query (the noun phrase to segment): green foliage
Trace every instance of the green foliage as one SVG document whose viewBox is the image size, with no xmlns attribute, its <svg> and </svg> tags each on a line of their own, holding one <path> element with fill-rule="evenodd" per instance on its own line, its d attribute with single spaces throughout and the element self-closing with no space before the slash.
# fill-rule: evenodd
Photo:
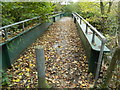
<svg viewBox="0 0 120 90">
<path fill-rule="evenodd" d="M 64 6 L 64 11 L 67 12 L 77 12 L 91 24 L 99 31 L 103 33 L 106 37 L 107 34 L 108 38 L 107 36 L 108 41 L 110 41 L 110 45 L 108 42 L 108 46 L 111 45 L 110 48 L 113 46 L 115 46 L 115 43 L 114 45 L 116 38 L 115 41 L 113 37 L 116 35 L 117 35 L 118 29 L 118 21 L 119 13 L 117 16 L 118 10 L 117 11 L 118 7 L 118 6 L 117 2 L 113 2 L 111 8 L 110 7 L 110 11 L 108 14 L 109 3 L 107 2 L 103 2 L 104 6 L 104 14 L 101 13 L 100 2 L 79 2 L 75 3 L 71 3 L 68 5 Z M 110 37 L 112 38 L 109 38 Z"/>
<path fill-rule="evenodd" d="M 12 77 L 12 75 L 8 75 L 7 72 L 0 70 L 1 75 L 2 74 L 0 78 L 1 81 L 2 79 L 2 86 L 8 86 L 10 83 L 10 79 L 8 79 Z"/>
<path fill-rule="evenodd" d="M 2 26 L 3 26 L 14 23 L 20 21 L 30 18 L 37 16 L 41 16 L 41 14 L 44 18 L 45 14 L 50 13 L 54 11 L 54 8 L 53 3 L 47 2 L 3 2 L 1 3 L 2 9 Z"/>
<path fill-rule="evenodd" d="M 97 28 L 98 31 L 100 31 L 105 34 L 110 34 L 114 35 L 113 34 L 115 35 L 116 30 L 117 32 L 117 26 L 118 28 L 117 23 L 116 13 L 115 10 L 116 12 L 115 7 L 117 10 L 116 4 L 113 3 L 113 6 L 112 6 L 110 11 L 112 11 L 108 13 L 107 11 L 108 11 L 109 4 L 106 4 L 109 2 L 103 2 L 104 6 L 105 13 L 103 14 L 101 13 L 100 4 L 99 2 L 78 2 L 76 3 L 70 3 L 70 4 L 65 6 L 64 9 L 65 12 L 77 12 L 91 24 L 96 28 Z M 104 29 L 103 26 L 103 21 L 104 23 Z"/>
<path fill-rule="evenodd" d="M 69 13 L 74 12 L 80 12 L 80 5 L 79 7 L 78 3 L 69 2 L 71 3 L 69 4 L 64 6 L 63 9 L 64 12 L 71 12 Z"/>
<path fill-rule="evenodd" d="M 107 34 L 114 35 L 112 36 L 116 35 L 118 27 L 118 23 L 117 25 L 118 22 L 115 12 L 112 12 L 108 14 L 107 22 L 107 26 L 108 30 Z"/>
<path fill-rule="evenodd" d="M 54 5 L 54 11 L 57 12 L 61 11 L 63 6 L 58 2 L 57 1 Z"/>
</svg>

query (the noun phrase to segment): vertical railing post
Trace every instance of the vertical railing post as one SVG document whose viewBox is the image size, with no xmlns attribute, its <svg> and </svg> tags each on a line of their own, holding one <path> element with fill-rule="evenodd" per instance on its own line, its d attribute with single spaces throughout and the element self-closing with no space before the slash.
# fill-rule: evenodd
<svg viewBox="0 0 120 90">
<path fill-rule="evenodd" d="M 6 41 L 8 39 L 8 35 L 7 28 L 5 28 L 4 30 L 5 36 Z"/>
<path fill-rule="evenodd" d="M 73 19 L 73 15 L 72 13 L 72 17 Z"/>
<path fill-rule="evenodd" d="M 77 15 L 77 21 L 79 19 Z"/>
<path fill-rule="evenodd" d="M 88 24 L 86 22 L 86 35 L 88 32 Z"/>
<path fill-rule="evenodd" d="M 95 43 L 95 31 L 93 30 L 92 42 L 93 46 Z"/>
<path fill-rule="evenodd" d="M 39 18 L 39 23 L 41 23 L 41 18 Z"/>
<path fill-rule="evenodd" d="M 53 22 L 55 22 L 55 15 L 53 18 Z"/>
<path fill-rule="evenodd" d="M 81 21 L 82 21 L 80 17 L 80 23 L 81 25 Z"/>
<path fill-rule="evenodd" d="M 25 27 L 24 22 L 23 21 L 23 31 Z"/>
<path fill-rule="evenodd" d="M 60 18 L 62 18 L 62 14 L 60 14 Z"/>
<path fill-rule="evenodd" d="M 0 86 L 2 89 L 2 69 L 0 67 Z M 1 66 L 2 66 L 2 65 L 1 64 Z"/>
<path fill-rule="evenodd" d="M 74 15 L 74 23 L 76 23 L 76 17 Z"/>
<path fill-rule="evenodd" d="M 0 86 L 2 89 L 2 65 L 3 61 L 1 59 L 0 61 Z M 2 52 L 2 48 L 0 48 L 0 53 L 3 54 Z M 3 58 L 1 54 L 0 56 L 2 58 Z"/>
<path fill-rule="evenodd" d="M 105 41 L 102 41 L 101 45 L 100 52 L 98 60 L 96 72 L 95 77 L 94 87 L 96 87 L 97 83 L 97 80 L 99 76 L 100 68 L 102 60 L 103 54 L 104 49 Z"/>
</svg>

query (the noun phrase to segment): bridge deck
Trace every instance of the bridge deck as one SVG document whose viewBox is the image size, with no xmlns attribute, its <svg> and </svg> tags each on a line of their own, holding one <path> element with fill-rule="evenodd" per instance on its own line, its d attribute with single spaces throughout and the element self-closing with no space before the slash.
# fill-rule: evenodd
<svg viewBox="0 0 120 90">
<path fill-rule="evenodd" d="M 72 18 L 68 17 L 65 17 L 61 19 L 61 20 L 54 23 L 49 28 L 47 32 L 28 48 L 20 57 L 17 61 L 13 64 L 11 69 L 8 69 L 7 73 L 10 74 L 12 73 L 13 77 L 11 80 L 12 83 L 11 86 L 20 87 L 32 87 L 32 88 L 37 86 L 37 73 L 35 63 L 36 59 L 35 56 L 35 52 L 33 48 L 34 46 L 39 45 L 44 45 L 45 47 L 46 68 L 46 78 L 49 84 L 55 84 L 52 86 L 59 87 L 70 87 L 68 88 L 81 87 L 79 88 L 85 87 L 89 88 L 93 81 L 92 80 L 92 76 L 88 75 L 88 61 L 87 63 L 85 52 L 81 44 L 79 36 L 77 33 L 77 30 L 73 21 Z"/>
</svg>

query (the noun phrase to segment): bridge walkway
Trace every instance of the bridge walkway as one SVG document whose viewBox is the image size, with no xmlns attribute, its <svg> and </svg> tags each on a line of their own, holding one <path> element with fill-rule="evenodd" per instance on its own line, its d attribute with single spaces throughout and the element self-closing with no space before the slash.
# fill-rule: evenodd
<svg viewBox="0 0 120 90">
<path fill-rule="evenodd" d="M 41 37 L 36 40 L 36 42 L 31 45 L 20 57 L 12 66 L 12 68 L 7 70 L 7 73 L 10 74 L 12 73 L 13 77 L 11 79 L 11 86 L 16 87 L 29 87 L 34 88 L 36 87 L 38 83 L 38 79 L 37 74 L 36 67 L 35 63 L 36 59 L 35 53 L 34 46 L 39 45 L 44 45 L 45 49 L 46 69 L 46 78 L 48 83 L 53 86 L 63 88 L 77 88 L 75 87 L 82 88 L 84 87 L 89 88 L 93 83 L 92 75 L 88 74 L 88 61 L 87 63 L 85 52 L 81 44 L 80 38 L 78 34 L 77 29 L 72 18 L 68 17 L 63 17 L 63 18 L 56 22 L 52 24 L 46 32 Z"/>
</svg>

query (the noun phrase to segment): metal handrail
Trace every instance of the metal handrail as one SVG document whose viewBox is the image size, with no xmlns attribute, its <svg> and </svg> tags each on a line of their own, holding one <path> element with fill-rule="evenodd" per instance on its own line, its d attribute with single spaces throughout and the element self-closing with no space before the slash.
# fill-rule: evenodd
<svg viewBox="0 0 120 90">
<path fill-rule="evenodd" d="M 36 17 L 33 18 L 29 19 L 28 19 L 21 21 L 8 25 L 1 27 L 0 26 L 0 31 L 4 30 L 5 36 L 6 41 L 8 39 L 8 35 L 7 28 L 11 27 L 15 25 L 22 24 L 23 30 L 25 28 L 25 24 L 24 26 L 25 22 L 31 21 L 29 20 L 40 19 L 42 17 L 40 16 Z M 52 14 L 63 13 L 61 12 L 53 12 L 50 14 L 44 14 L 47 16 Z M 53 15 L 54 18 L 56 15 Z M 48 17 L 48 19 L 49 19 L 49 18 Z"/>
<path fill-rule="evenodd" d="M 1 27 L 0 26 L 0 31 L 4 30 L 5 36 L 6 41 L 8 38 L 8 33 L 7 30 L 8 32 L 7 28 L 17 25 L 22 24 L 23 30 L 25 28 L 25 24 L 24 26 L 25 22 L 31 21 L 29 20 L 34 20 L 40 18 L 42 16 L 37 16 L 39 17 L 33 17 L 35 18 L 28 19 L 18 22 L 8 25 Z"/>
<path fill-rule="evenodd" d="M 87 21 L 81 16 L 77 13 L 75 12 L 74 14 L 76 15 L 82 20 L 86 23 L 87 27 L 91 27 L 90 28 L 94 33 L 95 31 L 95 35 L 96 33 L 100 39 L 105 42 L 108 40 L 99 32 L 98 32 L 96 28 L 94 27 Z M 93 39 L 94 39 L 94 38 L 93 37 Z"/>
<path fill-rule="evenodd" d="M 10 27 L 16 25 L 26 22 L 28 22 L 28 21 L 40 18 L 40 16 L 36 17 L 33 17 L 35 18 L 28 19 L 18 22 L 8 25 L 1 27 L 0 30 Z"/>
<path fill-rule="evenodd" d="M 28 21 L 40 18 L 42 16 L 37 16 L 39 17 L 33 17 L 35 18 L 28 19 L 21 21 L 8 25 L 1 27 L 0 26 L 0 30 L 10 27 L 16 25 L 26 22 L 28 22 Z M 52 12 L 52 14 L 63 13 L 61 12 Z M 49 15 L 51 14 L 44 14 L 48 16 Z"/>
<path fill-rule="evenodd" d="M 95 28 L 81 16 L 77 13 L 75 12 L 71 14 L 74 15 L 72 16 L 76 18 L 75 19 L 79 17 L 80 19 L 80 25 L 82 20 L 86 23 L 86 35 L 87 33 L 88 27 L 93 31 L 92 42 L 93 46 L 94 45 L 95 39 L 95 34 L 97 34 L 97 35 L 100 39 L 102 43 L 101 42 L 100 52 L 98 60 L 96 73 L 95 78 L 94 87 L 96 87 L 99 74 L 100 70 L 100 68 L 102 60 L 105 43 L 107 42 L 107 40 L 101 33 L 96 30 L 96 28 Z M 76 16 L 78 17 L 75 17 Z M 76 21 L 77 21 L 77 20 L 76 19 Z"/>
</svg>

